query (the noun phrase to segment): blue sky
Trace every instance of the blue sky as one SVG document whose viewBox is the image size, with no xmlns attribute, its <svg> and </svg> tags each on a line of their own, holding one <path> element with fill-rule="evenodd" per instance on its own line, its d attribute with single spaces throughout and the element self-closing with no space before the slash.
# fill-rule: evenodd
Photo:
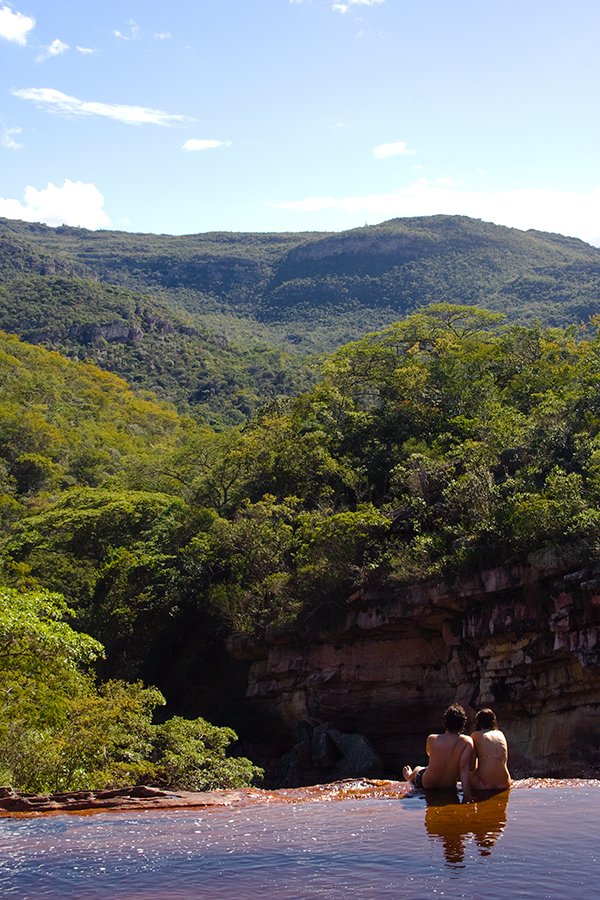
<svg viewBox="0 0 600 900">
<path fill-rule="evenodd" d="M 152 0 L 0 0 L 0 216 L 59 224 L 177 234 L 216 230 L 249 231 L 340 230 L 403 216 L 456 212 L 511 226 L 561 232 L 600 245 L 600 124 L 598 103 L 600 12 L 599 0 L 172 0 L 168 3 Z"/>
</svg>

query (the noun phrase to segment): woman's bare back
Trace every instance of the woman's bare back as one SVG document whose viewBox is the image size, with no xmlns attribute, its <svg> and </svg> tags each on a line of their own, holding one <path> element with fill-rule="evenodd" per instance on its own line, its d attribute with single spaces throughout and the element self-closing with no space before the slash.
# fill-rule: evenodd
<svg viewBox="0 0 600 900">
<path fill-rule="evenodd" d="M 498 728 L 482 731 L 477 731 L 472 734 L 474 749 L 473 771 L 471 775 L 471 783 L 473 788 L 482 790 L 489 789 L 504 789 L 511 786 L 511 777 L 507 766 L 508 752 L 508 746 L 504 734 Z"/>
</svg>

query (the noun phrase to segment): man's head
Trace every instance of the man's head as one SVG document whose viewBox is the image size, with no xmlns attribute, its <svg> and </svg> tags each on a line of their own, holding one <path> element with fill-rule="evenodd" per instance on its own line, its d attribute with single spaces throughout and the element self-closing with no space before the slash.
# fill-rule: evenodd
<svg viewBox="0 0 600 900">
<path fill-rule="evenodd" d="M 496 716 L 493 710 L 489 708 L 484 708 L 479 711 L 476 716 L 476 727 L 477 731 L 494 729 L 498 728 L 497 723 Z"/>
<path fill-rule="evenodd" d="M 446 731 L 450 733 L 459 734 L 463 732 L 465 728 L 467 720 L 467 716 L 463 707 L 457 704 L 453 704 L 447 708 L 444 715 L 445 727 Z"/>
</svg>

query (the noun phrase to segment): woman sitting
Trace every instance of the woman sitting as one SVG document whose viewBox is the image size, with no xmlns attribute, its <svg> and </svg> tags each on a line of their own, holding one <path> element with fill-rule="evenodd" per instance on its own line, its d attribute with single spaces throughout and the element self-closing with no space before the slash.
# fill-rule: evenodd
<svg viewBox="0 0 600 900">
<path fill-rule="evenodd" d="M 488 708 L 480 710 L 476 717 L 476 729 L 471 735 L 474 746 L 472 754 L 470 778 L 471 787 L 476 790 L 505 790 L 511 786 L 511 777 L 507 767 L 508 747 L 505 736 L 499 729 L 494 711 Z"/>
</svg>

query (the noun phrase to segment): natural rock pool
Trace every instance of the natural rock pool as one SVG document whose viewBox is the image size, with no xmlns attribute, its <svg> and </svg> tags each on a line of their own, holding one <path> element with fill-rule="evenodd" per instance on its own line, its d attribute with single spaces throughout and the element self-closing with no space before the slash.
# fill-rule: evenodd
<svg viewBox="0 0 600 900">
<path fill-rule="evenodd" d="M 518 788 L 469 804 L 459 804 L 457 795 L 431 792 L 430 798 L 419 794 L 393 798 L 370 797 L 335 801 L 305 799 L 301 802 L 262 803 L 237 807 L 9 818 L 0 819 L 0 896 L 21 898 L 89 898 L 93 900 L 190 900 L 194 898 L 279 898 L 426 898 L 439 897 L 480 898 L 484 893 L 495 898 L 579 898 L 596 894 L 600 869 L 600 851 L 595 826 L 600 814 L 600 790 L 597 783 Z"/>
</svg>

